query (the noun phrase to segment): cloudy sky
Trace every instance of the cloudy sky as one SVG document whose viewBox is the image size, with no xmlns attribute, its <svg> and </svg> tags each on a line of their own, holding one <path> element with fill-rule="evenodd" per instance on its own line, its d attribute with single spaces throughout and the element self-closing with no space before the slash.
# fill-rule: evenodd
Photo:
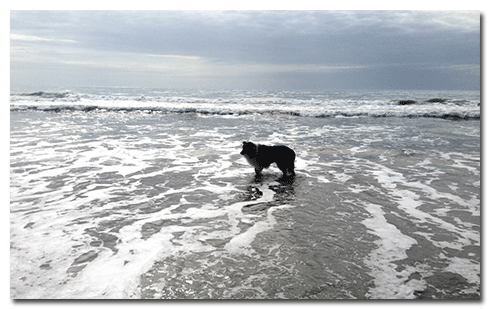
<svg viewBox="0 0 490 309">
<path fill-rule="evenodd" d="M 42 90 L 80 86 L 119 86 L 218 89 L 316 89 L 331 90 L 354 89 L 439 89 L 478 90 L 480 86 L 480 11 L 240 11 L 12 11 L 10 13 L 10 75 L 11 89 Z"/>
</svg>

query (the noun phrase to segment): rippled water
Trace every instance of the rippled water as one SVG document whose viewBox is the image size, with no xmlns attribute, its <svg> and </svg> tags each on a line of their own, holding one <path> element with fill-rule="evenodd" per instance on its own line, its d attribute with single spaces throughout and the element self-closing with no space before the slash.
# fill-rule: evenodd
<svg viewBox="0 0 490 309">
<path fill-rule="evenodd" d="M 10 113 L 10 281 L 12 298 L 216 298 L 292 299 L 313 298 L 341 299 L 432 298 L 480 298 L 480 120 L 456 121 L 427 118 L 317 118 L 270 114 L 220 115 L 192 113 L 160 113 L 140 111 L 76 111 L 48 112 L 15 110 Z M 263 178 L 255 178 L 253 169 L 239 153 L 244 139 L 269 144 L 285 144 L 296 150 L 296 176 L 293 182 L 281 182 L 281 171 L 274 166 L 264 172 Z"/>
</svg>

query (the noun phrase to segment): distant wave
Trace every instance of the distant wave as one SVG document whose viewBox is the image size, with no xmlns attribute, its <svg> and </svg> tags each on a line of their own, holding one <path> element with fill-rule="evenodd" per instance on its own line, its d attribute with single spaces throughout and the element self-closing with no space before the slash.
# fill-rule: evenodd
<svg viewBox="0 0 490 309">
<path fill-rule="evenodd" d="M 66 92 L 50 92 L 38 91 L 40 92 L 25 93 L 17 94 L 20 96 L 36 96 L 40 97 L 57 98 L 61 98 L 65 97 L 70 93 Z"/>
<path fill-rule="evenodd" d="M 304 117 L 326 118 L 345 117 L 362 117 L 385 118 L 393 117 L 406 118 L 435 118 L 453 120 L 480 120 L 480 113 L 468 112 L 412 112 L 402 111 L 398 112 L 388 111 L 359 112 L 355 111 L 341 111 L 319 112 L 271 109 L 269 110 L 235 110 L 227 109 L 182 107 L 184 108 L 166 107 L 106 107 L 90 105 L 45 105 L 41 106 L 17 105 L 11 105 L 10 111 L 19 111 L 32 110 L 48 112 L 71 112 L 75 111 L 86 112 L 132 112 L 155 113 L 174 113 L 179 114 L 194 113 L 204 115 L 237 115 L 235 116 L 256 114 L 271 115 L 277 114 Z"/>
<path fill-rule="evenodd" d="M 23 93 L 12 95 L 11 96 L 11 101 L 17 97 L 22 99 L 22 97 L 28 97 L 41 99 L 54 100 L 59 100 L 66 101 L 66 99 L 70 99 L 70 101 L 78 101 L 80 100 L 80 96 L 78 94 L 67 91 L 63 92 L 48 92 L 41 91 L 37 92 L 27 93 Z"/>
</svg>

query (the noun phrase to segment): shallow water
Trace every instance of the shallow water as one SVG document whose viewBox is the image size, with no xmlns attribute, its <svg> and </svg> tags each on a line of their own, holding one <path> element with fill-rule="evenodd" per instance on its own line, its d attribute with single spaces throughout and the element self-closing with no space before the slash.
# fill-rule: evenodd
<svg viewBox="0 0 490 309">
<path fill-rule="evenodd" d="M 10 156 L 10 184 L 11 298 L 220 298 L 291 299 L 314 298 L 340 299 L 433 298 L 480 298 L 480 120 L 456 121 L 427 118 L 384 118 L 356 117 L 316 118 L 269 114 L 226 115 L 132 111 L 108 111 L 93 110 L 53 112 L 11 111 Z M 291 181 L 280 181 L 281 172 L 274 166 L 264 171 L 263 177 L 255 178 L 253 169 L 239 153 L 244 140 L 270 144 L 285 144 L 296 150 L 296 177 Z"/>
</svg>

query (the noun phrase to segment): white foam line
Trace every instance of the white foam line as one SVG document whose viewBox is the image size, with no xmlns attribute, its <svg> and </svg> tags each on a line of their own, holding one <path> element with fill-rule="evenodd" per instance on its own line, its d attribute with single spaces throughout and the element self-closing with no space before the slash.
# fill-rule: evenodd
<svg viewBox="0 0 490 309">
<path fill-rule="evenodd" d="M 293 207 L 289 205 L 282 205 L 280 206 L 272 207 L 267 210 L 267 217 L 265 220 L 257 222 L 254 225 L 244 232 L 234 237 L 225 245 L 224 249 L 231 253 L 236 254 L 240 254 L 251 255 L 252 251 L 251 244 L 258 234 L 270 229 L 276 224 L 276 220 L 272 214 L 275 210 L 280 209 Z"/>
<path fill-rule="evenodd" d="M 267 217 L 265 220 L 257 222 L 246 231 L 233 237 L 224 247 L 229 253 L 251 255 L 252 251 L 250 247 L 252 241 L 255 239 L 256 235 L 273 227 L 276 222 L 272 214 L 273 211 L 282 208 L 288 208 L 293 206 L 287 205 L 282 205 L 278 206 L 272 207 L 267 210 Z M 241 211 L 242 207 L 256 204 L 269 202 L 273 200 L 274 193 L 267 185 L 263 184 L 260 188 L 263 194 L 261 198 L 251 202 L 241 202 L 233 204 L 229 208 L 235 216 L 233 219 L 235 230 L 239 230 L 238 227 L 239 219 L 243 219 L 243 214 Z"/>
<path fill-rule="evenodd" d="M 455 202 L 461 206 L 466 208 L 469 211 L 475 216 L 480 216 L 480 200 L 474 196 L 470 200 L 466 200 L 456 195 L 449 193 L 442 193 L 438 191 L 430 186 L 423 184 L 419 182 L 410 182 L 410 183 L 403 184 L 413 188 L 417 188 L 421 190 L 427 194 L 428 198 L 435 200 L 446 199 L 450 201 Z"/>
<path fill-rule="evenodd" d="M 426 283 L 422 280 L 408 280 L 409 276 L 414 270 L 409 267 L 401 271 L 397 271 L 397 266 L 394 262 L 406 259 L 408 257 L 406 251 L 413 245 L 417 244 L 416 240 L 403 234 L 393 225 L 388 223 L 384 217 L 385 213 L 380 206 L 370 203 L 364 203 L 372 218 L 363 220 L 363 224 L 368 228 L 370 232 L 379 237 L 375 242 L 379 247 L 371 252 L 368 258 L 363 261 L 371 270 L 370 274 L 374 277 L 374 281 L 375 287 L 370 289 L 366 296 L 369 298 L 380 299 L 401 299 L 414 298 L 413 291 L 418 289 L 423 290 Z"/>
<path fill-rule="evenodd" d="M 87 265 L 70 283 L 67 287 L 61 287 L 56 296 L 59 298 L 108 298 L 113 299 L 136 298 L 140 298 L 139 290 L 138 288 L 140 275 L 146 271 L 153 265 L 155 258 L 167 248 L 172 247 L 170 240 L 173 236 L 170 232 L 172 228 L 167 229 L 166 233 L 160 233 L 153 235 L 151 241 L 141 239 L 140 229 L 142 224 L 137 224 L 123 227 L 118 234 L 120 241 L 117 246 L 118 250 L 118 254 L 114 255 L 108 250 L 99 251 L 98 257 Z"/>
<path fill-rule="evenodd" d="M 413 217 L 418 219 L 421 222 L 427 222 L 438 225 L 441 228 L 459 235 L 457 243 L 460 243 L 457 247 L 461 249 L 463 246 L 472 244 L 479 245 L 480 241 L 480 236 L 478 232 L 473 231 L 466 229 L 462 229 L 448 222 L 426 212 L 417 209 L 423 203 L 419 200 L 420 196 L 412 191 L 401 189 L 397 189 L 397 182 L 406 186 L 424 190 L 424 192 L 428 192 L 430 197 L 437 199 L 442 197 L 447 198 L 453 194 L 439 194 L 436 190 L 429 186 L 416 182 L 407 182 L 401 173 L 395 172 L 379 164 L 377 170 L 372 171 L 380 184 L 391 192 L 391 196 L 397 197 L 399 208 L 403 210 Z M 456 198 L 456 201 L 471 209 L 474 205 L 470 204 L 460 198 Z M 429 238 L 428 240 L 437 245 L 438 242 Z M 472 199 L 470 202 L 475 203 Z M 427 236 L 427 234 L 422 235 Z"/>
</svg>

